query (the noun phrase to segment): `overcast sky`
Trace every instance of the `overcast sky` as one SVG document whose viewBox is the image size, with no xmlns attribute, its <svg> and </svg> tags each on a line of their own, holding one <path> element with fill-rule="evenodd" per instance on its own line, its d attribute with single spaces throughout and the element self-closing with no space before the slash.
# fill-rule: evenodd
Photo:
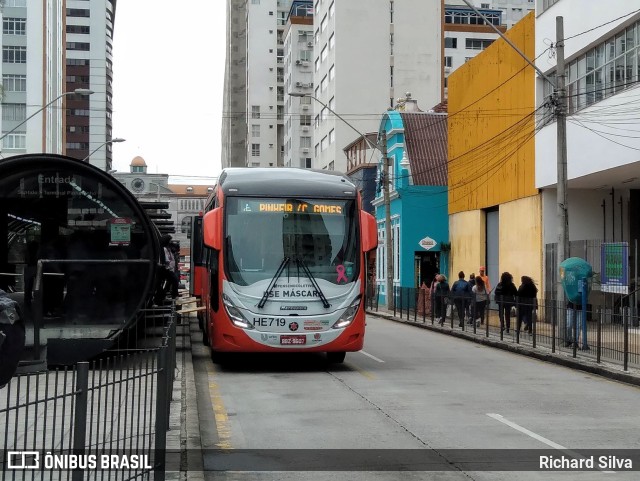
<svg viewBox="0 0 640 481">
<path fill-rule="evenodd" d="M 127 0 L 117 2 L 114 38 L 113 137 L 125 138 L 126 142 L 113 144 L 113 168 L 119 171 L 128 171 L 132 158 L 139 155 L 145 159 L 149 172 L 167 173 L 171 175 L 210 176 L 220 174 L 220 138 L 226 34 L 226 0 L 183 0 L 177 3 L 166 0 Z M 185 180 L 172 177 L 171 181 Z"/>
</svg>

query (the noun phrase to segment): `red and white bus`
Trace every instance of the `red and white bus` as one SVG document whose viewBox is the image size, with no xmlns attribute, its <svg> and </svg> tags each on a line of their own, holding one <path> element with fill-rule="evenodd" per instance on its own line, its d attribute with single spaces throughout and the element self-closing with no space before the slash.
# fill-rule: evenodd
<svg viewBox="0 0 640 481">
<path fill-rule="evenodd" d="M 213 357 L 222 352 L 297 352 L 324 351 L 330 362 L 343 362 L 346 352 L 362 350 L 365 331 L 364 301 L 366 277 L 365 254 L 378 246 L 375 217 L 363 211 L 358 190 L 344 175 L 334 173 L 284 168 L 267 169 L 253 168 L 224 169 L 207 204 L 202 231 L 207 253 L 208 274 L 204 280 L 206 313 L 204 327 L 204 343 L 210 345 Z"/>
</svg>

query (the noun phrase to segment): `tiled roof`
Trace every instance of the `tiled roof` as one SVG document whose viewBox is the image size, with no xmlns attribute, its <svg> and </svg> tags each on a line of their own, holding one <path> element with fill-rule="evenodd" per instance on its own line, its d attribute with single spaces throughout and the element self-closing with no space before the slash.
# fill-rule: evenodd
<svg viewBox="0 0 640 481">
<path fill-rule="evenodd" d="M 400 112 L 404 124 L 405 146 L 410 162 L 411 173 L 414 185 L 424 185 L 443 186 L 447 185 L 447 161 L 448 157 L 447 144 L 447 115 L 440 113 L 412 113 Z"/>
</svg>

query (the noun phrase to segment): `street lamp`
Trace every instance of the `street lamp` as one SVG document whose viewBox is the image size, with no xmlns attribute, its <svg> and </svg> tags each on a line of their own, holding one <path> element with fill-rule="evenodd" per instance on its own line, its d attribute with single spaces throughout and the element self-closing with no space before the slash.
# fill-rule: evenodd
<svg viewBox="0 0 640 481">
<path fill-rule="evenodd" d="M 73 91 L 65 92 L 60 95 L 48 103 L 37 110 L 32 114 L 9 131 L 5 133 L 0 136 L 0 141 L 2 141 L 5 137 L 14 132 L 32 118 L 36 115 L 41 112 L 61 98 L 68 95 L 77 94 L 83 96 L 87 96 L 91 95 L 95 92 L 89 89 L 78 88 Z"/>
<path fill-rule="evenodd" d="M 125 142 L 126 140 L 127 139 L 119 138 L 115 138 L 110 140 L 109 140 L 102 143 L 95 149 L 84 158 L 81 160 L 84 162 L 88 160 L 91 156 L 101 148 L 107 144 Z"/>
<path fill-rule="evenodd" d="M 389 184 L 390 180 L 390 159 L 387 154 L 387 144 L 386 131 L 383 132 L 382 138 L 377 144 L 373 144 L 366 135 L 362 133 L 336 112 L 323 102 L 311 94 L 296 92 L 289 92 L 288 95 L 292 97 L 308 97 L 316 101 L 356 132 L 359 136 L 363 138 L 370 148 L 380 151 L 384 160 L 385 170 L 383 185 L 383 190 L 385 210 L 385 228 L 387 265 L 386 274 L 386 295 L 387 309 L 394 309 L 393 285 L 394 271 L 394 263 L 393 248 L 391 240 L 391 217 Z"/>
</svg>

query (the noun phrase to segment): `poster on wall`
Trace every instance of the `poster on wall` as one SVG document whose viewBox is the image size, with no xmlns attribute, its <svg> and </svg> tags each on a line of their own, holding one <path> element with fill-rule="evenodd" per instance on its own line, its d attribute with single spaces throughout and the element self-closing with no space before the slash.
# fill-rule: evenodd
<svg viewBox="0 0 640 481">
<path fill-rule="evenodd" d="M 110 239 L 109 246 L 129 246 L 131 239 L 131 219 L 127 218 L 115 218 L 110 220 Z"/>
<path fill-rule="evenodd" d="M 629 247 L 627 242 L 620 242 L 616 243 L 601 243 L 601 291 L 606 292 L 622 294 L 628 294 L 629 290 Z"/>
</svg>

